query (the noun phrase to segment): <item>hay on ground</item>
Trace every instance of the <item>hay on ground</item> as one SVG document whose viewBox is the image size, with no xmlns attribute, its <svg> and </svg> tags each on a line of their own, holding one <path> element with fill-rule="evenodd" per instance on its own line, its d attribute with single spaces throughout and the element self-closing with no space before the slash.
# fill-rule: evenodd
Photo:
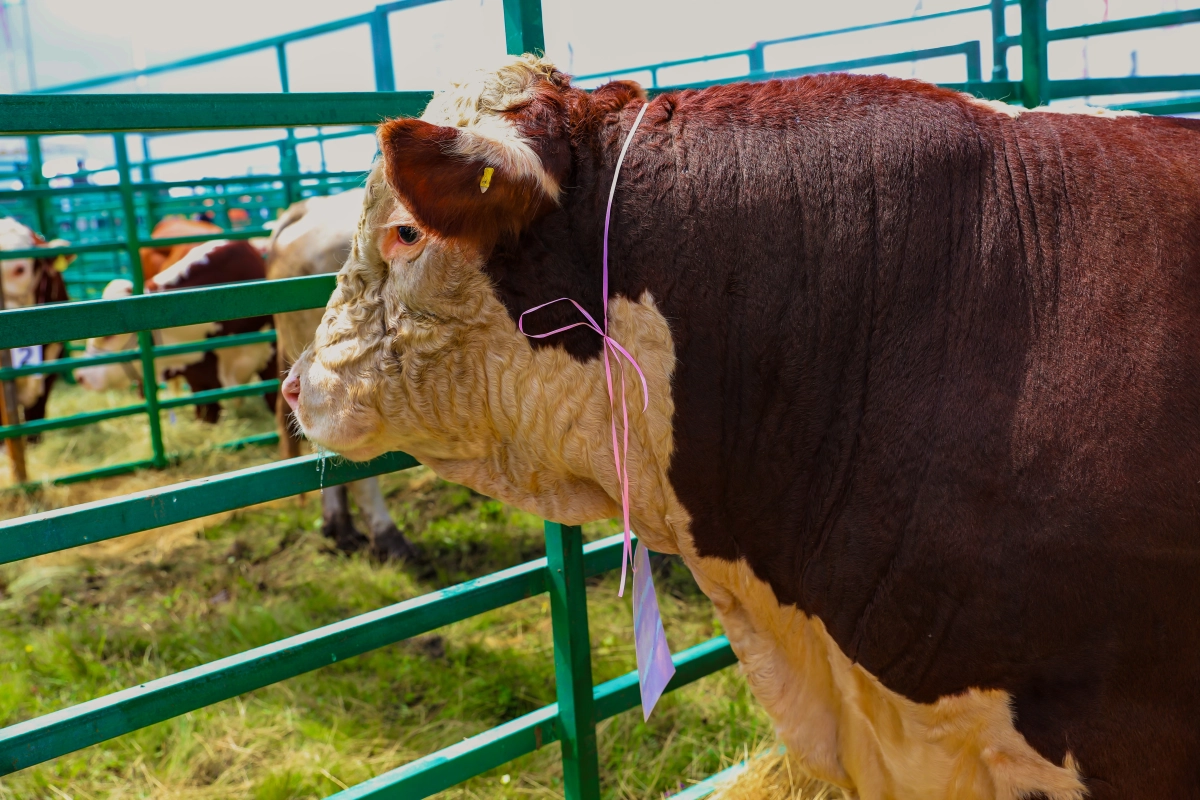
<svg viewBox="0 0 1200 800">
<path fill-rule="evenodd" d="M 260 397 L 225 400 L 220 421 L 214 425 L 197 421 L 190 406 L 161 414 L 164 447 L 167 453 L 184 456 L 164 470 L 145 469 L 134 473 L 66 485 L 45 484 L 26 490 L 12 487 L 11 465 L 6 455 L 0 455 L 0 519 L 8 519 L 127 494 L 273 461 L 278 456 L 276 447 L 251 447 L 238 451 L 216 449 L 219 444 L 274 430 L 274 416 Z M 31 481 L 39 481 L 152 457 L 148 421 L 145 413 L 76 428 L 46 431 L 39 443 L 26 445 L 27 468 Z M 169 526 L 38 558 L 37 565 L 73 563 L 80 559 L 143 556 L 156 557 L 181 543 L 193 541 L 197 532 L 223 519 L 227 514 Z M 94 392 L 60 382 L 51 393 L 48 417 L 53 418 L 133 404 L 141 399 L 133 390 Z M 175 396 L 181 390 L 173 387 L 162 396 Z"/>
<path fill-rule="evenodd" d="M 853 800 L 853 795 L 840 788 L 808 776 L 778 743 L 769 742 L 761 744 L 757 750 L 749 754 L 746 768 L 722 786 L 711 796 L 711 800 Z"/>
</svg>

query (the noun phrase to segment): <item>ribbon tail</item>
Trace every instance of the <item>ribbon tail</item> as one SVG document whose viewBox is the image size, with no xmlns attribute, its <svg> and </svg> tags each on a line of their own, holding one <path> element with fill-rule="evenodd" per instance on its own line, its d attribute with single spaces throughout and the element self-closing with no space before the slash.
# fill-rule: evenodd
<svg viewBox="0 0 1200 800">
<path fill-rule="evenodd" d="M 618 443 L 616 416 L 613 409 L 614 397 L 612 374 L 608 350 L 606 346 L 603 350 L 603 358 L 609 402 L 610 429 L 612 441 L 614 463 L 617 481 L 623 487 L 626 483 L 625 467 Z M 623 551 L 621 576 L 618 596 L 623 598 L 625 589 L 627 576 L 627 566 L 632 561 L 631 546 L 631 534 L 627 521 L 624 528 L 625 541 Z M 623 506 L 623 519 L 625 515 Z"/>
</svg>

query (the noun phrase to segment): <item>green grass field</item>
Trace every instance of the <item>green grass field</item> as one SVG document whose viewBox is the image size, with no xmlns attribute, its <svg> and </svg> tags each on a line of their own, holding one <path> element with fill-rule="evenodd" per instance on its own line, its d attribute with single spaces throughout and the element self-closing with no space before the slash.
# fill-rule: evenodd
<svg viewBox="0 0 1200 800">
<path fill-rule="evenodd" d="M 544 555 L 540 520 L 416 470 L 383 478 L 393 516 L 421 547 L 428 563 L 418 566 L 373 563 L 366 555 L 342 556 L 321 536 L 317 495 L 244 510 L 168 536 L 170 545 L 88 551 L 82 558 L 45 558 L 0 569 L 0 726 L 9 724 Z M 0 798 L 123 798 L 319 798 L 555 700 L 548 603 L 543 595 L 463 622 L 418 639 L 390 646 L 0 779 Z M 771 737 L 771 727 L 735 668 L 730 668 L 663 698 L 648 725 L 636 709 L 603 723 L 599 737 L 604 793 L 607 798 L 658 798 L 709 775 Z M 589 585 L 594 680 L 607 680 L 635 668 L 629 598 L 618 599 L 615 573 Z M 557 743 L 444 793 L 455 798 L 562 797 Z M 675 651 L 721 633 L 710 606 L 682 565 L 668 563 L 657 580 L 668 637 Z M 90 497 L 191 477 L 195 462 L 165 472 L 107 481 L 86 490 Z M 7 515 L 85 498 L 52 490 L 6 502 Z M 239 433 L 259 427 L 268 418 L 248 404 L 221 423 Z M 261 451 L 221 456 L 222 470 L 260 461 L 274 454 Z M 122 428 L 146 424 L 134 418 L 93 434 L 113 441 Z M 585 527 L 589 540 L 613 533 L 611 525 Z M 67 447 L 51 434 L 39 448 Z"/>
</svg>

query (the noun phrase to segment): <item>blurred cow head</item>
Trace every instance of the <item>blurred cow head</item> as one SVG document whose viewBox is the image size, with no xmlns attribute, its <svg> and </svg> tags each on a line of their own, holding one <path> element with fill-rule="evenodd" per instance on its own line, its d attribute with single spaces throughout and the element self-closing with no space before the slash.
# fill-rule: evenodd
<svg viewBox="0 0 1200 800">
<path fill-rule="evenodd" d="M 42 271 L 64 267 L 74 259 L 75 255 L 62 255 L 57 257 L 6 259 L 0 262 L 0 275 L 3 281 L 4 307 L 9 308 L 21 308 L 33 306 L 38 302 L 37 291 Z M 40 235 L 14 218 L 0 218 L 0 251 L 25 250 L 43 247 L 55 247 L 67 244 L 63 239 L 48 242 Z"/>
</svg>

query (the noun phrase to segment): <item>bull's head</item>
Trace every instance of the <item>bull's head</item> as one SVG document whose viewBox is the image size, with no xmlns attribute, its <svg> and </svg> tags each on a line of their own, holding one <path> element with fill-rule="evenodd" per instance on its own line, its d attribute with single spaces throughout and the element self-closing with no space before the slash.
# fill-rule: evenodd
<svg viewBox="0 0 1200 800">
<path fill-rule="evenodd" d="M 598 121 L 644 95 L 635 84 L 613 84 L 591 95 L 570 87 L 568 78 L 544 61 L 525 56 L 435 98 L 420 120 L 394 120 L 379 127 L 380 160 L 370 175 L 357 234 L 312 346 L 295 362 L 282 390 L 309 439 L 352 460 L 367 460 L 391 449 L 408 451 L 446 477 L 551 518 L 571 522 L 614 515 L 618 507 L 604 371 L 599 357 L 575 358 L 557 346 L 535 348 L 519 330 L 497 287 L 497 253 L 502 253 L 506 272 L 523 280 L 524 308 L 540 301 L 563 254 L 539 239 L 539 224 L 570 215 L 566 206 L 581 207 L 587 249 L 598 263 L 605 187 L 594 182 Z M 610 331 L 635 355 L 650 381 L 651 411 L 633 415 L 631 444 L 642 466 L 661 474 L 670 458 L 670 377 L 675 358 L 670 336 L 648 295 L 635 302 L 622 298 L 610 305 Z M 593 268 L 586 284 L 560 291 L 598 297 L 600 273 Z M 641 395 L 630 384 L 630 407 L 641 411 Z"/>
</svg>

